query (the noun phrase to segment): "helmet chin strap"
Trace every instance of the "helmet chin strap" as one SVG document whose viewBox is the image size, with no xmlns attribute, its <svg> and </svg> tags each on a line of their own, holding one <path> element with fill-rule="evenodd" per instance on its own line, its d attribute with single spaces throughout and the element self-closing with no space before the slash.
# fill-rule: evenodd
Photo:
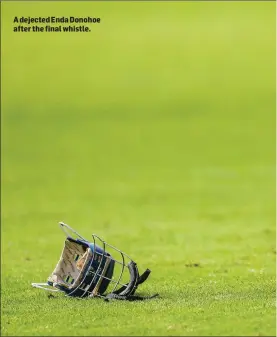
<svg viewBox="0 0 277 337">
<path fill-rule="evenodd" d="M 155 294 L 151 296 L 145 296 L 133 295 L 140 284 L 141 284 L 146 281 L 149 276 L 151 272 L 151 270 L 147 269 L 145 271 L 142 275 L 139 275 L 137 264 L 133 261 L 132 261 L 128 264 L 129 272 L 130 270 L 131 279 L 129 283 L 123 286 L 115 291 L 111 293 L 106 295 L 104 299 L 106 301 L 108 301 L 112 299 L 122 300 L 135 301 L 140 300 L 140 301 L 154 298 L 158 296 L 159 296 L 159 294 Z"/>
</svg>

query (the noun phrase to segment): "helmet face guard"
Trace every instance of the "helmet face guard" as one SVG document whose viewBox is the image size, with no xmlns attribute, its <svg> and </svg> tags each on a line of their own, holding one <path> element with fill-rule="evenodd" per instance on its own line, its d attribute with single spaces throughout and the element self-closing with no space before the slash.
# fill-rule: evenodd
<svg viewBox="0 0 277 337">
<path fill-rule="evenodd" d="M 92 243 L 85 239 L 73 229 L 61 221 L 59 225 L 66 235 L 66 239 L 62 253 L 57 265 L 52 273 L 48 278 L 47 283 L 32 283 L 33 287 L 40 288 L 50 291 L 62 292 L 67 296 L 80 298 L 95 297 L 101 297 L 107 300 L 114 298 L 124 300 L 140 300 L 155 297 L 158 295 L 147 297 L 133 296 L 139 284 L 143 283 L 148 277 L 151 271 L 148 269 L 140 276 L 136 263 L 126 254 L 120 250 L 104 241 L 98 236 L 92 233 Z"/>
</svg>

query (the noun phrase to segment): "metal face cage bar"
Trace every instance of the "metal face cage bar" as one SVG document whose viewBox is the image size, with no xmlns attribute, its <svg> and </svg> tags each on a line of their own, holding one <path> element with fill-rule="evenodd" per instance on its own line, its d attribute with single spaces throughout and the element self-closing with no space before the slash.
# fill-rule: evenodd
<svg viewBox="0 0 277 337">
<path fill-rule="evenodd" d="M 125 268 L 126 266 L 128 270 L 128 266 L 125 262 L 125 255 L 131 262 L 132 260 L 129 256 L 100 238 L 97 234 L 92 234 L 93 241 L 94 245 L 93 255 L 83 279 L 78 286 L 74 288 L 71 292 L 70 292 L 65 296 L 72 296 L 78 289 L 82 289 L 82 287 L 89 272 L 96 254 L 102 255 L 97 270 L 93 273 L 94 275 L 89 285 L 88 284 L 80 298 L 84 297 L 88 293 L 90 297 L 98 296 L 102 297 L 102 294 L 97 293 L 97 285 L 92 291 L 88 291 L 99 275 L 99 281 L 102 279 L 106 279 L 115 284 L 111 292 L 115 291 L 118 285 L 120 285 L 127 288 L 127 285 L 120 282 Z M 100 274 L 101 267 L 105 256 L 106 259 L 106 263 L 112 259 L 114 262 L 122 265 L 119 277 L 116 281 L 108 277 L 104 276 L 104 270 Z M 83 241 L 90 243 L 85 239 L 76 231 L 66 224 L 60 221 L 60 226 L 65 233 L 67 237 L 73 238 L 68 231 L 69 230 L 78 236 Z M 110 255 L 106 252 L 106 245 L 121 254 L 122 262 L 110 257 Z M 95 247 L 97 247 L 96 238 L 102 245 L 103 253 L 101 254 L 96 251 Z"/>
</svg>

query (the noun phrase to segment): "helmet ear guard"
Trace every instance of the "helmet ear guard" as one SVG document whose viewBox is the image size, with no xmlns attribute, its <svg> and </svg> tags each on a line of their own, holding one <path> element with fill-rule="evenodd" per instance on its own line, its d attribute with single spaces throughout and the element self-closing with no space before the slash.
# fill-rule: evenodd
<svg viewBox="0 0 277 337">
<path fill-rule="evenodd" d="M 101 297 L 108 301 L 109 299 L 130 300 L 128 301 L 149 299 L 157 296 L 158 294 L 148 297 L 134 296 L 139 284 L 144 282 L 148 277 L 151 272 L 148 268 L 141 276 L 139 273 L 137 265 L 129 256 L 120 250 L 104 241 L 99 236 L 92 234 L 92 242 L 89 242 L 73 229 L 61 221 L 59 225 L 66 235 L 65 243 L 59 260 L 53 272 L 48 278 L 47 283 L 32 283 L 33 287 L 40 288 L 50 291 L 58 291 L 63 292 L 67 296 L 81 298 Z M 74 234 L 75 238 L 71 235 Z M 109 252 L 105 249 L 108 248 Z"/>
</svg>

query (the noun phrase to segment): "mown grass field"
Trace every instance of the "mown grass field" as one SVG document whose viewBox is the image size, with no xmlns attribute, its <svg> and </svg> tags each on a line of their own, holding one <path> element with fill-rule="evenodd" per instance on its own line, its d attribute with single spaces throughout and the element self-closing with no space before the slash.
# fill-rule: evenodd
<svg viewBox="0 0 277 337">
<path fill-rule="evenodd" d="M 276 335 L 275 161 L 275 2 L 186 2 L 72 2 L 64 3 L 42 2 L 5 2 L 1 3 L 2 46 L 1 187 L 1 335 L 6 336 L 40 335 L 105 336 L 111 335 L 270 336 Z M 97 299 L 80 301 L 59 296 L 48 299 L 47 293 L 31 287 L 31 282 L 44 282 L 57 263 L 65 239 L 57 225 L 63 220 L 88 238 L 94 232 L 132 256 L 142 270 L 148 267 L 153 271 L 148 282 L 141 286 L 139 294 L 160 293 L 160 298 L 147 302 L 105 302 Z M 14 16 L 100 16 L 102 21 L 88 33 L 13 33 L 13 20 Z"/>
</svg>

